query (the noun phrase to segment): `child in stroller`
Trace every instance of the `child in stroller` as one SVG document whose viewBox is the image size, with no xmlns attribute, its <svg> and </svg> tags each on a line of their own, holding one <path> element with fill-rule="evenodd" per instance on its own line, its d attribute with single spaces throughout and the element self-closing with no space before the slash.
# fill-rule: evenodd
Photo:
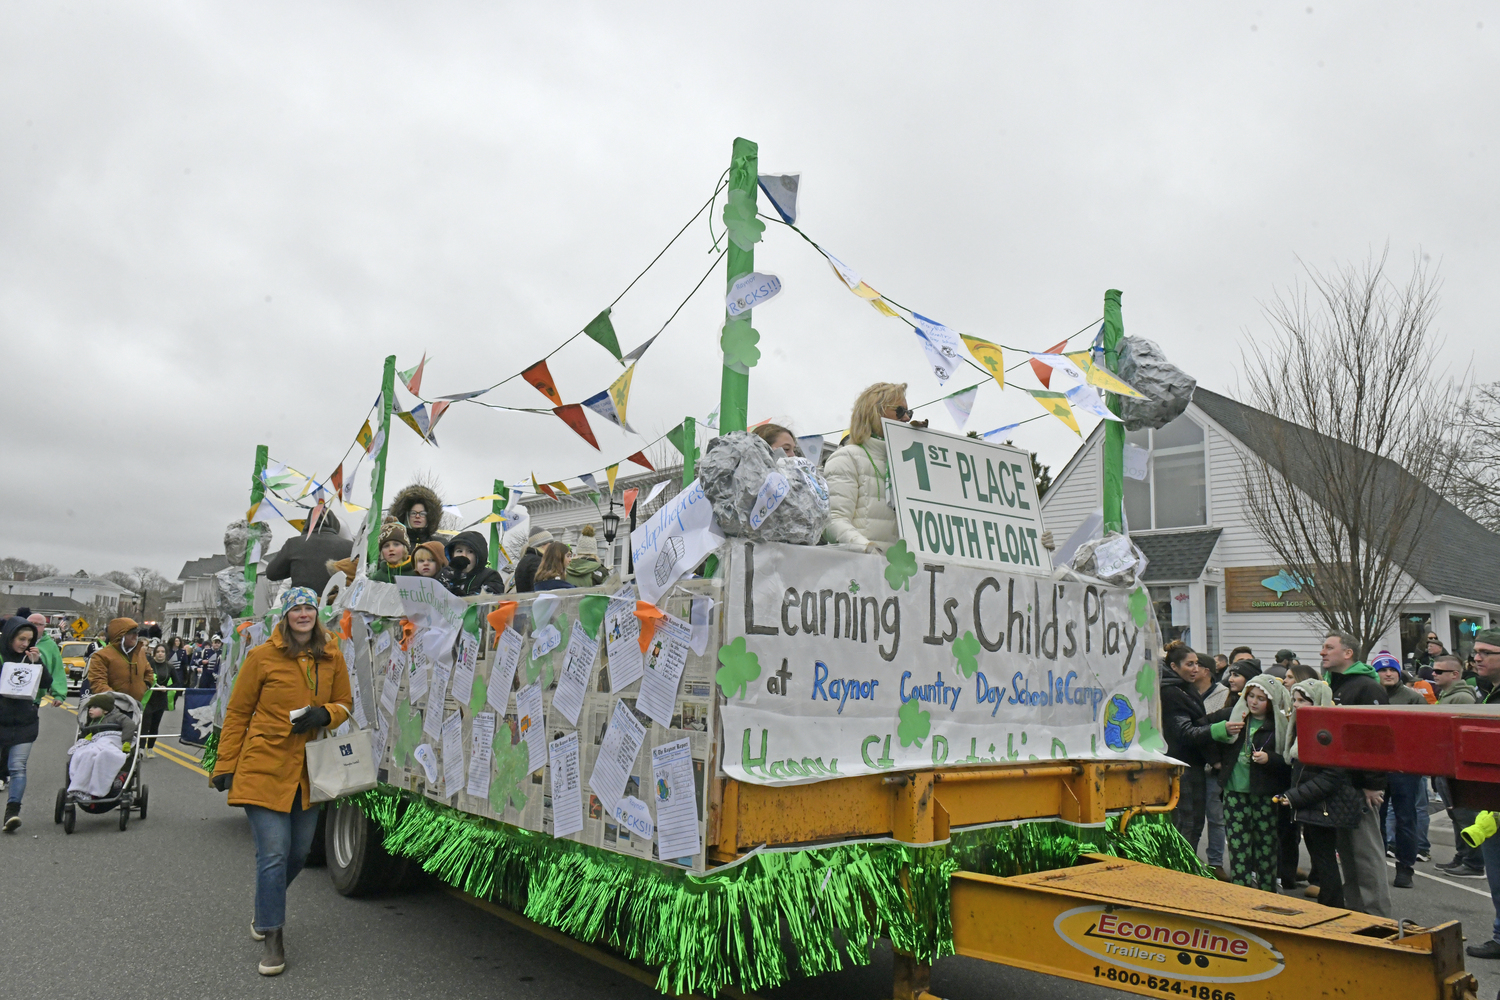
<svg viewBox="0 0 1500 1000">
<path fill-rule="evenodd" d="M 141 711 L 137 702 L 129 696 L 118 692 L 104 692 L 89 699 L 80 715 L 79 738 L 70 749 L 68 797 L 72 801 L 109 796 L 117 777 L 129 758 L 135 743 Z"/>
</svg>

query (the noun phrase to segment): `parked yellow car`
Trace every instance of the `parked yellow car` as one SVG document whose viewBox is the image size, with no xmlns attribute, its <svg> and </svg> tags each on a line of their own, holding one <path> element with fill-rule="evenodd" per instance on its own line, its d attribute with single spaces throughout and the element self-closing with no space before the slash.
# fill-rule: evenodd
<svg viewBox="0 0 1500 1000">
<path fill-rule="evenodd" d="M 79 694 L 88 669 L 87 653 L 90 643 L 86 641 L 67 640 L 59 645 L 67 676 L 67 688 L 69 696 Z"/>
</svg>

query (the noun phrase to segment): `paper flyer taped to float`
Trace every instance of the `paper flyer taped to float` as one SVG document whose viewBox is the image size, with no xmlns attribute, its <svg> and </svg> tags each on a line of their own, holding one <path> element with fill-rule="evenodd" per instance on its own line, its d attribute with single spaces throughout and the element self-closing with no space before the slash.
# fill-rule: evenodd
<svg viewBox="0 0 1500 1000">
<path fill-rule="evenodd" d="M 744 782 L 779 785 L 904 769 L 1055 759 L 1164 760 L 1156 664 L 1160 643 L 1147 593 L 915 558 L 900 542 L 883 555 L 738 540 L 727 548 L 724 644 L 717 673 L 725 773 Z"/>
</svg>

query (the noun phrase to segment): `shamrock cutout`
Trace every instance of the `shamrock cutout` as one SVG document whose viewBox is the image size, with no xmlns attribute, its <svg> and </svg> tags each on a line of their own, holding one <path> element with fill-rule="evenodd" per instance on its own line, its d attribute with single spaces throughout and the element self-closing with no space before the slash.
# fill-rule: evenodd
<svg viewBox="0 0 1500 1000">
<path fill-rule="evenodd" d="M 1136 683 L 1136 690 L 1145 701 L 1149 702 L 1157 693 L 1157 675 L 1156 668 L 1148 662 L 1143 664 Z"/>
<path fill-rule="evenodd" d="M 903 585 L 909 590 L 909 580 L 917 574 L 917 561 L 914 554 L 908 551 L 904 540 L 899 540 L 885 552 L 888 565 L 884 572 L 885 577 L 892 590 L 901 589 Z"/>
<path fill-rule="evenodd" d="M 860 589 L 859 583 L 851 578 L 848 589 L 851 594 L 857 594 Z"/>
<path fill-rule="evenodd" d="M 914 745 L 920 749 L 923 741 L 931 732 L 930 712 L 923 710 L 920 703 L 915 697 L 902 704 L 898 712 L 899 721 L 897 734 L 903 747 Z"/>
<path fill-rule="evenodd" d="M 754 194 L 750 191 L 734 189 L 730 191 L 722 214 L 722 218 L 731 241 L 743 251 L 751 251 L 755 243 L 760 242 L 766 225 L 757 218 Z"/>
<path fill-rule="evenodd" d="M 397 728 L 397 737 L 393 753 L 396 765 L 401 768 L 407 766 L 410 754 L 422 740 L 422 712 L 411 706 L 407 697 L 403 696 L 398 703 L 394 721 Z"/>
<path fill-rule="evenodd" d="M 516 744 L 510 744 L 510 726 L 499 726 L 493 745 L 497 773 L 490 785 L 489 800 L 492 811 L 501 814 L 509 803 L 519 809 L 526 805 L 527 797 L 522 785 L 529 772 L 529 749 L 524 740 Z"/>
<path fill-rule="evenodd" d="M 483 710 L 486 703 L 488 683 L 483 674 L 476 670 L 471 689 L 468 703 L 471 715 L 476 714 Z"/>
<path fill-rule="evenodd" d="M 1129 607 L 1132 619 L 1137 627 L 1144 628 L 1147 623 L 1149 600 L 1148 594 L 1144 588 L 1137 588 L 1129 597 Z"/>
<path fill-rule="evenodd" d="M 716 674 L 716 681 L 726 697 L 746 697 L 748 683 L 757 679 L 762 672 L 756 653 L 746 650 L 745 638 L 741 636 L 719 649 L 718 659 L 722 665 Z"/>
<path fill-rule="evenodd" d="M 1138 722 L 1137 730 L 1138 742 L 1144 749 L 1165 752 L 1167 748 L 1164 741 L 1157 731 L 1152 720 L 1148 719 L 1143 719 Z"/>
<path fill-rule="evenodd" d="M 761 354 L 756 346 L 761 336 L 752 328 L 747 318 L 737 318 L 726 323 L 723 328 L 721 339 L 721 346 L 726 364 L 740 365 L 748 369 L 757 365 Z"/>
<path fill-rule="evenodd" d="M 952 651 L 958 662 L 960 672 L 967 678 L 973 677 L 977 670 L 978 662 L 978 653 L 982 647 L 980 643 L 971 631 L 966 631 L 963 636 L 955 641 L 952 646 Z"/>
</svg>

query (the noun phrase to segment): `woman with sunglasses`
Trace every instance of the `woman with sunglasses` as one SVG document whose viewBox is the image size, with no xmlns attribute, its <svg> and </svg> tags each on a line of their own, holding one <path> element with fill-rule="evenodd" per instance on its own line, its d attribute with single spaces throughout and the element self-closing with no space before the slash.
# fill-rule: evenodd
<svg viewBox="0 0 1500 1000">
<path fill-rule="evenodd" d="M 906 384 L 877 383 L 862 391 L 853 406 L 847 443 L 829 456 L 824 471 L 829 490 L 830 514 L 825 536 L 832 543 L 859 547 L 869 552 L 882 552 L 899 538 L 895 509 L 889 483 L 887 446 L 883 438 L 882 418 L 910 422 L 913 412 L 907 407 Z"/>
</svg>

